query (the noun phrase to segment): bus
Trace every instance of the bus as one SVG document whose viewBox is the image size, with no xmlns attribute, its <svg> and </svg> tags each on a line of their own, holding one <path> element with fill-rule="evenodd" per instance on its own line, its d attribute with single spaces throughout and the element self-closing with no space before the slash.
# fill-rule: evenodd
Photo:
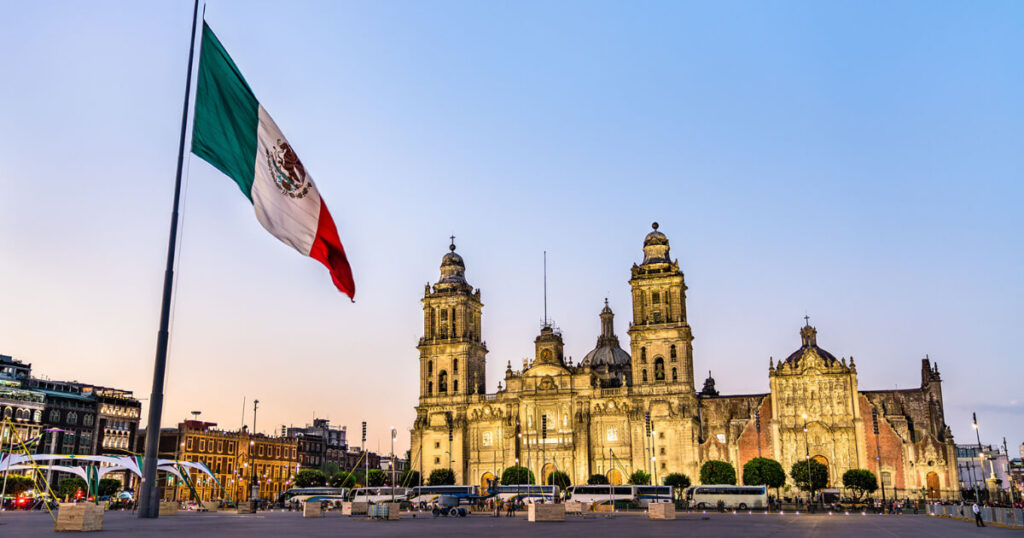
<svg viewBox="0 0 1024 538">
<path fill-rule="evenodd" d="M 325 501 L 335 504 L 346 501 L 349 492 L 348 488 L 314 487 L 306 488 L 291 488 L 282 493 L 278 498 L 278 502 L 284 504 L 300 504 L 310 501 Z"/>
<path fill-rule="evenodd" d="M 371 487 L 367 488 L 356 488 L 351 491 L 350 496 L 351 500 L 357 502 L 368 502 L 373 504 L 396 501 L 395 502 L 405 501 L 409 493 L 409 489 L 400 487 L 393 488 L 389 487 Z"/>
<path fill-rule="evenodd" d="M 575 486 L 568 489 L 572 500 L 575 501 L 602 504 L 610 503 L 621 504 L 625 503 L 632 504 L 637 501 L 637 487 L 630 485 L 619 485 L 615 486 L 607 485 L 588 485 L 584 486 Z"/>
<path fill-rule="evenodd" d="M 524 485 L 500 485 L 496 486 L 496 492 L 498 499 L 504 502 L 511 500 L 531 504 L 537 502 L 546 502 L 550 503 L 555 501 L 559 494 L 559 490 L 558 486 L 552 485 Z"/>
<path fill-rule="evenodd" d="M 637 492 L 637 499 L 641 507 L 646 507 L 651 503 L 670 503 L 674 502 L 674 492 L 672 486 L 642 486 L 636 486 Z"/>
<path fill-rule="evenodd" d="M 420 486 L 409 489 L 408 500 L 414 504 L 424 503 L 431 504 L 438 504 L 440 496 L 448 496 L 457 498 L 460 502 L 467 501 L 472 501 L 479 498 L 478 492 L 479 486 L 473 485 L 448 485 L 444 486 Z"/>
<path fill-rule="evenodd" d="M 690 487 L 687 491 L 687 500 L 690 505 L 697 508 L 716 508 L 720 500 L 726 508 L 740 509 L 757 508 L 764 508 L 768 506 L 766 486 L 704 485 Z"/>
</svg>

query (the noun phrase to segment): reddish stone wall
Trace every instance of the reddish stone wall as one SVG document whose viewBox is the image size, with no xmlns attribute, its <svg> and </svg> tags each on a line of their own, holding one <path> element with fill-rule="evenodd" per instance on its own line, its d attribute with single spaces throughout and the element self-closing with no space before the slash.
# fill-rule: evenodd
<svg viewBox="0 0 1024 538">
<path fill-rule="evenodd" d="M 881 409 L 876 409 L 878 414 L 879 436 L 874 434 L 872 415 L 873 406 L 864 394 L 858 394 L 860 411 L 864 435 L 867 460 L 865 467 L 875 473 L 881 486 L 882 480 L 877 458 L 880 454 L 881 460 L 885 467 L 892 469 L 892 485 L 899 489 L 907 489 L 905 462 L 903 458 L 903 442 L 897 433 L 885 419 Z"/>
<path fill-rule="evenodd" d="M 771 398 L 765 395 L 759 406 L 761 426 L 760 436 L 758 434 L 754 415 L 750 416 L 750 421 L 744 429 L 737 441 L 739 466 L 737 470 L 738 479 L 742 484 L 742 466 L 751 459 L 759 456 L 759 449 L 758 444 L 760 439 L 760 457 L 774 458 L 772 432 L 769 426 L 772 416 Z"/>
</svg>

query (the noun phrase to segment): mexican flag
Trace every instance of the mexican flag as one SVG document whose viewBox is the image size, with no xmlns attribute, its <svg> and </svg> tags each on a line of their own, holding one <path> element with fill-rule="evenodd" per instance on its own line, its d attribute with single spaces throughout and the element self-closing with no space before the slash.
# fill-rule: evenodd
<svg viewBox="0 0 1024 538">
<path fill-rule="evenodd" d="M 294 149 L 257 99 L 237 67 L 208 25 L 204 21 L 193 124 L 192 151 L 235 181 L 252 204 L 258 221 L 274 236 L 302 253 L 323 263 L 329 270 L 335 286 L 353 299 L 355 290 L 351 269 L 331 215 L 312 179 L 305 169 Z"/>
</svg>

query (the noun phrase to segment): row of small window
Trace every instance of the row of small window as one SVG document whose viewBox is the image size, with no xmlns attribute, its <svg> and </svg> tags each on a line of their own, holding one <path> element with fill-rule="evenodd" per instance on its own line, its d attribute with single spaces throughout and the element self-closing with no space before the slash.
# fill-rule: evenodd
<svg viewBox="0 0 1024 538">
<path fill-rule="evenodd" d="M 446 370 L 441 370 L 438 375 L 437 380 L 437 391 L 439 394 L 444 393 L 448 393 L 448 374 Z M 459 391 L 459 379 L 452 379 L 452 393 L 456 395 Z M 432 379 L 429 379 L 427 383 L 427 395 L 433 394 L 434 390 L 434 383 Z M 432 378 L 432 361 L 428 361 L 428 378 Z M 453 366 L 454 373 L 458 373 L 458 359 L 454 359 Z"/>
<path fill-rule="evenodd" d="M 128 449 L 129 447 L 129 439 L 126 437 L 111 437 L 105 436 L 103 439 L 103 445 L 105 448 Z"/>
<path fill-rule="evenodd" d="M 442 338 L 459 337 L 456 324 L 456 311 L 454 307 L 450 309 L 446 308 L 441 309 L 435 308 L 430 309 L 428 316 L 428 337 L 432 337 L 436 336 Z M 475 339 L 479 339 L 480 314 L 476 313 L 471 313 L 467 316 L 469 327 L 469 335 Z"/>
<path fill-rule="evenodd" d="M 209 440 L 209 442 L 204 438 L 199 438 L 198 443 L 198 451 L 201 452 L 224 452 L 225 440 L 216 440 L 216 450 L 214 450 L 215 445 L 213 440 Z M 193 451 L 195 444 L 194 442 L 195 438 L 190 436 L 186 440 L 186 451 Z M 230 453 L 234 453 L 236 445 L 234 441 L 227 441 L 227 451 Z"/>
<path fill-rule="evenodd" d="M 65 424 L 72 425 L 77 425 L 79 420 L 78 412 L 74 411 L 70 411 L 66 413 L 65 420 Z M 49 414 L 49 422 L 55 425 L 60 423 L 60 412 L 57 410 L 51 410 Z M 84 414 L 82 417 L 82 425 L 88 427 L 94 425 L 94 415 L 90 414 Z"/>
<path fill-rule="evenodd" d="M 33 411 L 28 409 L 20 408 L 15 409 L 9 406 L 4 408 L 3 413 L 3 417 L 9 419 L 21 421 L 29 421 L 30 419 L 36 422 L 41 422 L 41 411 L 37 410 Z"/>
<path fill-rule="evenodd" d="M 654 369 L 654 377 L 655 381 L 665 381 L 665 374 L 664 365 L 660 358 L 655 362 Z M 677 382 L 678 380 L 677 370 L 674 366 L 671 370 L 671 382 Z M 648 374 L 647 369 L 642 369 L 641 373 L 642 381 L 647 383 L 648 379 Z"/>
<path fill-rule="evenodd" d="M 139 417 L 139 409 L 116 406 L 104 405 L 101 409 L 101 413 L 108 415 L 112 415 L 132 417 L 136 418 Z"/>
</svg>

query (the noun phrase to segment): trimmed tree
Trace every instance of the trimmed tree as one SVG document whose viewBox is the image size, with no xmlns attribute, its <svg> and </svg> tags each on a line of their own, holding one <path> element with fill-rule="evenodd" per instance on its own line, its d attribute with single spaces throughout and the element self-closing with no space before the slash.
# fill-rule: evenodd
<svg viewBox="0 0 1024 538">
<path fill-rule="evenodd" d="M 872 493 L 878 489 L 878 483 L 874 473 L 865 469 L 850 469 L 843 474 L 842 479 L 844 486 L 853 491 L 858 501 L 866 494 Z"/>
<path fill-rule="evenodd" d="M 105 496 L 109 497 L 114 495 L 122 489 L 122 483 L 120 479 L 104 478 L 99 481 L 98 488 L 98 496 Z"/>
<path fill-rule="evenodd" d="M 24 492 L 34 488 L 35 484 L 34 480 L 30 478 L 21 476 L 12 476 L 7 477 L 7 486 L 6 493 L 12 495 L 17 496 Z"/>
<path fill-rule="evenodd" d="M 329 480 L 331 487 L 340 487 L 351 488 L 355 487 L 356 482 L 356 478 L 353 474 L 343 470 L 340 470 L 333 474 L 332 474 Z"/>
<path fill-rule="evenodd" d="M 633 485 L 649 485 L 651 480 L 651 475 L 643 470 L 637 470 L 632 473 L 629 478 L 628 484 Z"/>
<path fill-rule="evenodd" d="M 88 493 L 87 484 L 81 477 L 70 477 L 60 480 L 58 487 L 58 494 L 63 497 L 75 497 L 79 490 L 85 497 Z"/>
<path fill-rule="evenodd" d="M 510 466 L 503 471 L 501 477 L 501 484 L 507 485 L 526 484 L 535 484 L 535 476 L 529 469 L 523 466 Z"/>
<path fill-rule="evenodd" d="M 691 486 L 691 480 L 687 475 L 680 473 L 672 473 L 664 477 L 663 481 L 665 485 L 673 487 L 677 499 L 682 499 L 683 491 Z"/>
<path fill-rule="evenodd" d="M 444 485 L 455 485 L 455 474 L 451 469 L 443 468 L 435 469 L 430 473 L 428 480 L 429 485 L 433 486 Z"/>
<path fill-rule="evenodd" d="M 709 460 L 702 465 L 700 472 L 700 479 L 702 484 L 723 484 L 736 485 L 736 473 L 734 467 L 728 462 L 717 460 Z"/>
<path fill-rule="evenodd" d="M 571 486 L 571 481 L 569 475 L 564 472 L 556 470 L 550 473 L 547 478 L 547 485 L 554 485 L 564 491 Z"/>
<path fill-rule="evenodd" d="M 594 474 L 589 477 L 587 481 L 588 485 L 605 485 L 609 484 L 608 478 L 603 474 Z"/>
<path fill-rule="evenodd" d="M 812 490 L 819 490 L 826 486 L 828 481 L 828 472 L 826 466 L 814 460 L 805 460 L 794 463 L 790 472 L 790 476 L 801 490 L 807 491 Z"/>
<path fill-rule="evenodd" d="M 322 471 L 315 469 L 304 469 L 296 473 L 294 481 L 295 485 L 300 488 L 323 486 L 327 483 L 327 476 Z"/>
<path fill-rule="evenodd" d="M 399 482 L 402 487 L 414 487 L 420 485 L 420 473 L 414 470 L 408 469 L 402 473 L 400 477 Z"/>
<path fill-rule="evenodd" d="M 786 475 L 780 463 L 770 458 L 757 457 L 748 461 L 743 467 L 743 483 L 746 485 L 763 485 L 767 487 L 776 489 L 776 496 L 778 496 L 778 489 L 784 485 L 786 480 Z"/>
<path fill-rule="evenodd" d="M 372 487 L 377 487 L 384 486 L 386 481 L 386 474 L 383 470 L 379 469 L 371 469 L 369 472 L 365 482 L 367 486 Z"/>
</svg>

